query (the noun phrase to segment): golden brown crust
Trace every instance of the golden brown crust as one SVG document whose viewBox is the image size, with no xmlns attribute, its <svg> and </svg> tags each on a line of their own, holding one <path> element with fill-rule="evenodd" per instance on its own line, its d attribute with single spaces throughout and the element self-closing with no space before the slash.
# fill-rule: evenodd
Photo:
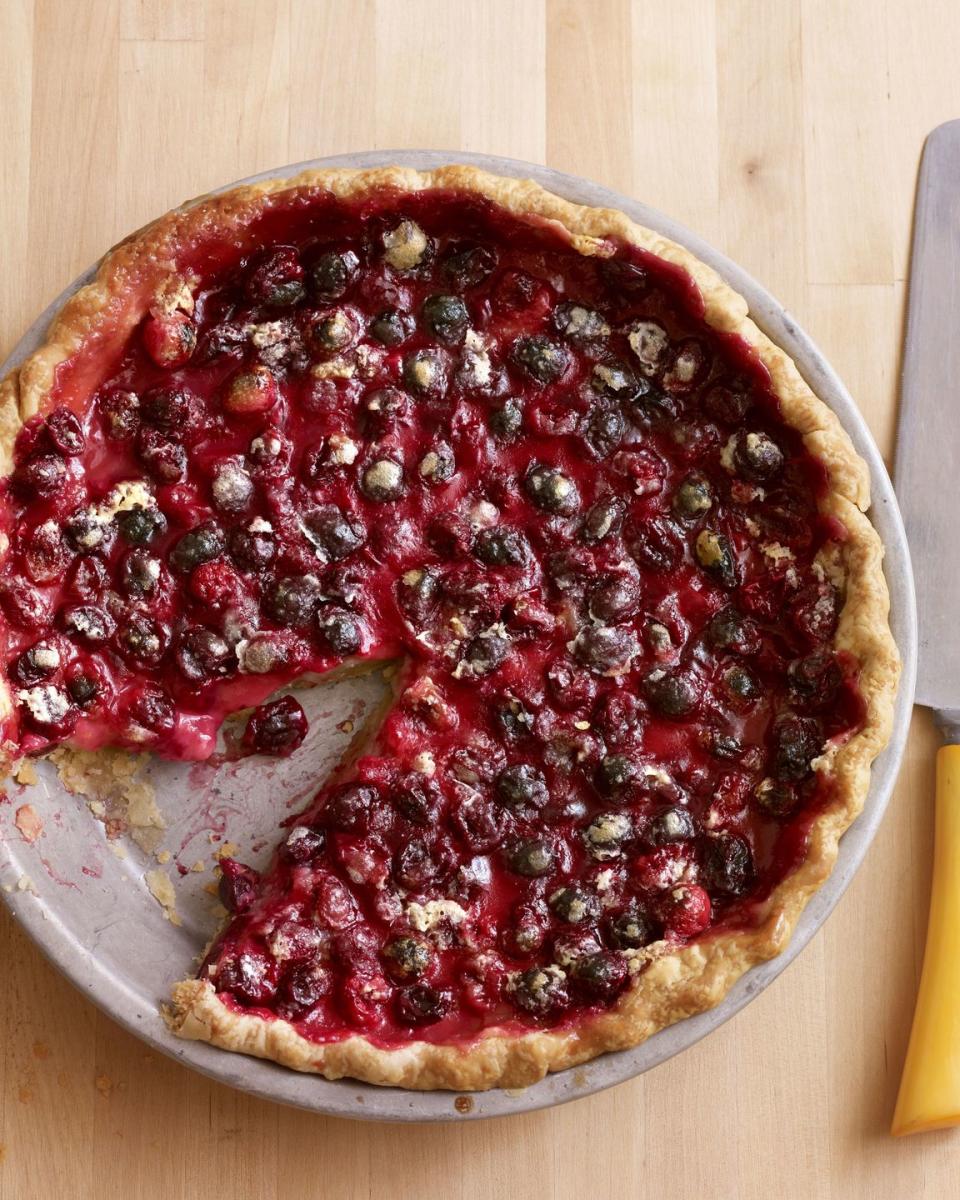
<svg viewBox="0 0 960 1200">
<path fill-rule="evenodd" d="M 708 325 L 735 334 L 751 345 L 768 371 L 785 420 L 802 433 L 806 447 L 824 463 L 830 483 L 820 508 L 840 521 L 848 533 L 837 554 L 845 595 L 836 641 L 861 663 L 860 688 L 867 709 L 863 728 L 842 745 L 828 748 L 816 766 L 833 779 L 829 803 L 813 820 L 806 859 L 768 896 L 751 929 L 715 932 L 678 950 L 661 943 L 650 949 L 647 963 L 616 1006 L 565 1031 L 518 1033 L 491 1028 L 478 1041 L 462 1046 L 413 1042 L 401 1048 L 380 1049 L 358 1035 L 322 1046 L 306 1041 L 285 1020 L 267 1020 L 228 1009 L 207 981 L 189 980 L 177 985 L 169 1021 L 178 1034 L 335 1078 L 350 1076 L 381 1085 L 462 1090 L 528 1085 L 548 1073 L 581 1063 L 603 1052 L 634 1046 L 669 1024 L 717 1004 L 748 968 L 782 951 L 808 899 L 831 873 L 840 837 L 861 810 L 868 790 L 870 765 L 889 738 L 900 662 L 887 621 L 889 603 L 879 538 L 864 513 L 869 506 L 869 474 L 836 417 L 808 387 L 790 358 L 755 326 L 741 297 L 686 249 L 634 223 L 617 210 L 577 207 L 531 182 L 497 177 L 463 165 L 427 172 L 402 169 L 310 171 L 291 180 L 272 180 L 188 203 L 128 239 L 105 257 L 95 281 L 70 300 L 51 328 L 46 344 L 0 385 L 0 470 L 9 470 L 11 446 L 19 421 L 42 409 L 57 369 L 90 339 L 97 338 L 105 365 L 175 270 L 179 251 L 207 238 L 243 240 L 252 219 L 277 196 L 294 189 L 324 189 L 346 198 L 389 187 L 403 192 L 442 187 L 479 193 L 519 216 L 557 222 L 583 255 L 608 255 L 611 236 L 632 243 L 686 270 L 702 293 Z M 68 400 L 98 381 L 67 365 L 59 380 Z"/>
</svg>

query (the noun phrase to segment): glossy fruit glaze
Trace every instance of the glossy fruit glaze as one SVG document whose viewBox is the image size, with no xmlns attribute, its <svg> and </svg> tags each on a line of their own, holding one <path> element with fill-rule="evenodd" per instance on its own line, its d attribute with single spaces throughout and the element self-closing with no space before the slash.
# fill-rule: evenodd
<svg viewBox="0 0 960 1200">
<path fill-rule="evenodd" d="M 707 328 L 700 295 L 686 273 L 640 250 L 611 242 L 598 257 L 582 257 L 555 226 L 516 218 L 480 199 L 435 191 L 344 203 L 316 191 L 273 199 L 255 224 L 256 254 L 209 246 L 181 264 L 184 285 L 157 302 L 97 392 L 24 427 L 5 496 L 10 549 L 0 584 L 17 721 L 8 734 L 26 752 L 56 743 L 145 745 L 168 757 L 207 757 L 225 712 L 264 701 L 280 684 L 349 659 L 405 659 L 396 704 L 348 780 L 326 784 L 289 831 L 267 876 L 226 860 L 220 894 L 233 916 L 202 968 L 228 1005 L 286 1019 L 318 1043 L 359 1031 L 381 1043 L 466 1040 L 493 1024 L 517 1029 L 565 1023 L 612 1003 L 661 944 L 750 923 L 751 909 L 802 857 L 810 821 L 831 785 L 810 766 L 830 739 L 845 739 L 862 722 L 856 663 L 831 650 L 840 598 L 816 556 L 845 530 L 817 515 L 825 473 L 781 419 L 765 370 L 742 340 Z M 294 753 L 306 729 L 299 705 L 289 699 L 257 709 L 243 741 L 248 752 Z"/>
</svg>

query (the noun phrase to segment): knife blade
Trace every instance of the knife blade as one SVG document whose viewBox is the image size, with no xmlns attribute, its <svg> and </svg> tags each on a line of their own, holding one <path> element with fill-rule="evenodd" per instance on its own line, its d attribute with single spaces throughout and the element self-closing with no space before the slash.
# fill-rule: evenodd
<svg viewBox="0 0 960 1200">
<path fill-rule="evenodd" d="M 895 1136 L 960 1124 L 960 622 L 956 617 L 960 578 L 960 234 L 960 119 L 936 128 L 926 139 L 917 188 L 895 472 L 895 484 L 914 563 L 919 622 L 919 656 L 917 702 L 932 709 L 946 741 L 937 754 L 934 866 L 924 961 L 911 1035 L 892 1126 Z"/>
</svg>

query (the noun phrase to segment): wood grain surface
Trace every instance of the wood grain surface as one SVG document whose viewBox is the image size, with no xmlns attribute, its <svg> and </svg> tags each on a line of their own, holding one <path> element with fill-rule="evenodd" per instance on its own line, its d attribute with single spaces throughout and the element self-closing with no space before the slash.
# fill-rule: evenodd
<svg viewBox="0 0 960 1200">
<path fill-rule="evenodd" d="M 0 352 L 5 353 L 51 296 L 119 237 L 188 196 L 263 168 L 330 153 L 381 147 L 465 148 L 542 161 L 634 194 L 688 224 L 766 283 L 824 348 L 857 399 L 884 453 L 891 456 L 915 173 L 923 138 L 936 123 L 960 115 L 960 6 L 953 0 L 368 0 L 299 3 L 289 0 L 0 0 Z M 918 715 L 899 786 L 868 859 L 834 916 L 796 963 L 744 1013 L 688 1052 L 629 1084 L 550 1112 L 462 1126 L 402 1128 L 317 1118 L 231 1092 L 147 1051 L 64 983 L 0 911 L 0 1200 L 223 1195 L 233 1200 L 326 1196 L 404 1198 L 652 1196 L 658 1200 L 936 1198 L 960 1195 L 960 1134 L 940 1133 L 894 1143 L 887 1135 L 921 961 L 931 854 L 934 734 Z"/>
</svg>

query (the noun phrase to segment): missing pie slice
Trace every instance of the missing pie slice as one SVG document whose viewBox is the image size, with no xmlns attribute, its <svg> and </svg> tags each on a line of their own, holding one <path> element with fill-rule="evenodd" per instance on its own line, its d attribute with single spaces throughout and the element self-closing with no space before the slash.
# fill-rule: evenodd
<svg viewBox="0 0 960 1200">
<path fill-rule="evenodd" d="M 172 759 L 206 758 L 225 715 L 254 706 L 244 742 L 249 753 L 295 753 L 306 727 L 295 698 L 269 699 L 289 682 L 352 662 L 404 661 L 394 701 L 370 747 L 284 830 L 274 862 L 263 875 L 225 860 L 220 892 L 231 913 L 194 978 L 176 987 L 172 1024 L 179 1033 L 308 1071 L 415 1088 L 512 1087 L 640 1040 L 719 1001 L 746 968 L 781 951 L 805 902 L 831 871 L 839 838 L 864 804 L 871 761 L 887 740 L 899 665 L 888 625 L 881 545 L 868 518 L 868 473 L 836 419 L 747 315 L 745 302 L 690 253 L 613 211 L 576 207 L 529 183 L 453 166 L 439 170 L 322 171 L 237 189 L 178 208 L 116 248 L 57 318 L 45 344 L 0 387 L 0 467 L 3 471 L 3 733 L 9 757 L 57 746 L 147 748 Z"/>
</svg>

